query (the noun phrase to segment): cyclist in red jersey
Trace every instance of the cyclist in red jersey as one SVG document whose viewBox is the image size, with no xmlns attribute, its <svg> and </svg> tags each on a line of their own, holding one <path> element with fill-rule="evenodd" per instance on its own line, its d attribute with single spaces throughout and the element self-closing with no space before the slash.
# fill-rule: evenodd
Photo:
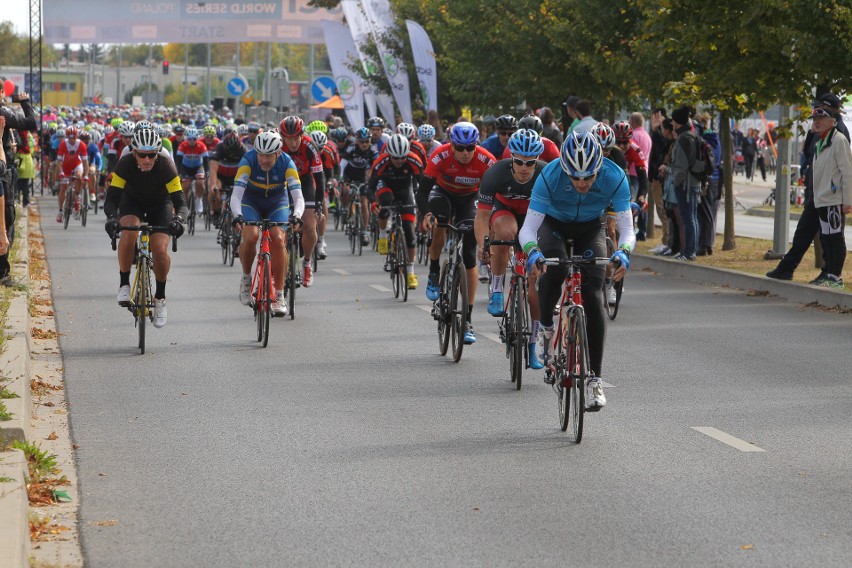
<svg viewBox="0 0 852 568">
<path fill-rule="evenodd" d="M 492 154 L 478 145 L 479 131 L 471 122 L 460 122 L 455 124 L 449 134 L 450 142 L 441 146 L 431 155 L 417 193 L 417 206 L 424 218 L 424 225 L 430 223 L 430 217 L 434 216 L 440 223 L 450 222 L 451 214 L 453 223 L 463 235 L 463 257 L 468 279 L 469 304 L 467 313 L 464 340 L 465 344 L 473 344 L 476 339 L 470 320 L 477 284 L 477 269 L 476 240 L 473 229 L 475 214 L 475 200 L 483 174 L 497 161 Z M 429 251 L 430 265 L 427 287 L 427 298 L 433 301 L 439 297 L 440 256 L 446 237 L 446 230 L 436 228 Z"/>
<path fill-rule="evenodd" d="M 203 141 L 208 150 L 208 152 L 212 153 L 221 141 L 216 135 L 216 127 L 211 124 L 209 124 L 203 127 Z"/>
<path fill-rule="evenodd" d="M 316 199 L 318 195 L 321 199 L 323 189 L 325 185 L 322 162 L 319 152 L 310 139 L 304 132 L 304 121 L 297 116 L 287 116 L 279 123 L 279 130 L 284 142 L 284 152 L 290 156 L 294 162 L 299 173 L 306 212 L 302 218 L 303 223 L 302 234 L 302 247 L 304 252 L 303 267 L 304 274 L 302 282 L 305 287 L 310 287 L 313 282 L 313 275 L 311 267 L 311 256 L 317 243 L 318 225 L 320 234 L 325 234 L 325 219 L 321 218 L 321 209 L 316 209 Z M 314 215 L 307 213 L 309 209 L 314 209 Z"/>
<path fill-rule="evenodd" d="M 205 172 L 209 170 L 209 155 L 206 145 L 199 140 L 199 132 L 194 128 L 187 128 L 185 134 L 186 140 L 180 143 L 175 152 L 175 163 L 181 178 L 182 187 L 187 198 L 187 203 L 191 203 L 190 198 L 191 179 L 194 179 L 195 191 L 195 213 L 200 215 L 203 211 L 203 198 L 205 186 Z"/>
<path fill-rule="evenodd" d="M 427 160 L 427 153 L 423 144 L 416 139 L 417 132 L 417 128 L 413 125 L 409 123 L 401 123 L 397 125 L 397 133 L 402 134 L 409 141 L 410 147 L 410 151 L 414 153 L 420 159 L 421 163 L 425 164 Z"/>
<path fill-rule="evenodd" d="M 78 139 L 78 131 L 76 126 L 70 126 L 65 130 L 66 138 L 58 145 L 57 160 L 61 163 L 59 198 L 59 212 L 57 216 L 57 222 L 63 222 L 62 210 L 64 205 L 69 177 L 73 180 L 73 189 L 75 196 L 79 196 L 84 181 L 84 172 L 88 173 L 88 146 Z M 82 207 L 87 205 L 87 200 L 82 200 Z"/>
</svg>

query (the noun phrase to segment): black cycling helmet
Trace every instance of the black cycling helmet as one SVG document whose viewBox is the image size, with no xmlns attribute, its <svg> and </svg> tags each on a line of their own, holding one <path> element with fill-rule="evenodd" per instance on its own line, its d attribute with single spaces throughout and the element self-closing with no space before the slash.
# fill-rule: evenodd
<svg viewBox="0 0 852 568">
<path fill-rule="evenodd" d="M 496 119 L 495 126 L 498 131 L 513 131 L 518 129 L 519 125 L 517 120 L 514 116 L 507 114 L 502 115 Z"/>
<path fill-rule="evenodd" d="M 538 116 L 534 115 L 527 115 L 520 119 L 518 123 L 519 128 L 532 130 L 539 134 L 541 134 L 543 130 L 543 125 L 541 120 Z"/>
<path fill-rule="evenodd" d="M 376 127 L 385 128 L 385 121 L 380 117 L 379 116 L 368 118 L 367 125 L 368 128 Z"/>
</svg>

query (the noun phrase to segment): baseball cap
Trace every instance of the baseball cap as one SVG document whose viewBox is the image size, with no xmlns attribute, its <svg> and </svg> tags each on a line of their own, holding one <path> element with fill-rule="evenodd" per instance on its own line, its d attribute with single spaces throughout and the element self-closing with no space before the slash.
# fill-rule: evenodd
<svg viewBox="0 0 852 568">
<path fill-rule="evenodd" d="M 842 114 L 842 101 L 840 97 L 833 93 L 829 92 L 820 96 L 813 104 L 815 106 L 826 106 Z"/>
</svg>

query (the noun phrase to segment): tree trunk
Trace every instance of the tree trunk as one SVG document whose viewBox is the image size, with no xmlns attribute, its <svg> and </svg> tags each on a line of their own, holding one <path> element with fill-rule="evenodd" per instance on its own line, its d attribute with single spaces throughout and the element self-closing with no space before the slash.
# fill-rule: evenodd
<svg viewBox="0 0 852 568">
<path fill-rule="evenodd" d="M 723 111 L 720 115 L 720 126 L 719 130 L 721 139 L 722 155 L 722 166 L 721 179 L 724 187 L 725 217 L 724 236 L 722 250 L 725 251 L 735 250 L 736 246 L 736 241 L 734 225 L 735 205 L 735 201 L 733 193 L 733 153 L 730 123 L 730 117 Z"/>
</svg>

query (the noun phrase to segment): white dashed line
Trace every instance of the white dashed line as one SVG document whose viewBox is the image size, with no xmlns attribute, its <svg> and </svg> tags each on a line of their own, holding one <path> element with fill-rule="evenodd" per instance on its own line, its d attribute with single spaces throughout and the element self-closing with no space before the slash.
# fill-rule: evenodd
<svg viewBox="0 0 852 568">
<path fill-rule="evenodd" d="M 380 285 L 370 285 L 370 287 L 380 292 L 391 292 L 392 290 L 384 286 Z"/>
<path fill-rule="evenodd" d="M 432 305 L 428 305 L 416 304 L 416 307 L 426 312 L 431 314 L 432 309 Z"/>
<path fill-rule="evenodd" d="M 485 332 L 479 332 L 479 334 L 497 343 L 502 345 L 503 342 L 501 340 L 499 336 L 499 335 L 491 333 Z"/>
<path fill-rule="evenodd" d="M 341 275 L 351 275 L 351 273 L 343 269 L 340 269 L 337 268 L 333 269 L 334 272 Z"/>
<path fill-rule="evenodd" d="M 725 444 L 730 446 L 743 452 L 765 452 L 765 450 L 755 445 L 740 439 L 734 437 L 724 432 L 712 427 L 691 427 L 695 430 Z"/>
</svg>

